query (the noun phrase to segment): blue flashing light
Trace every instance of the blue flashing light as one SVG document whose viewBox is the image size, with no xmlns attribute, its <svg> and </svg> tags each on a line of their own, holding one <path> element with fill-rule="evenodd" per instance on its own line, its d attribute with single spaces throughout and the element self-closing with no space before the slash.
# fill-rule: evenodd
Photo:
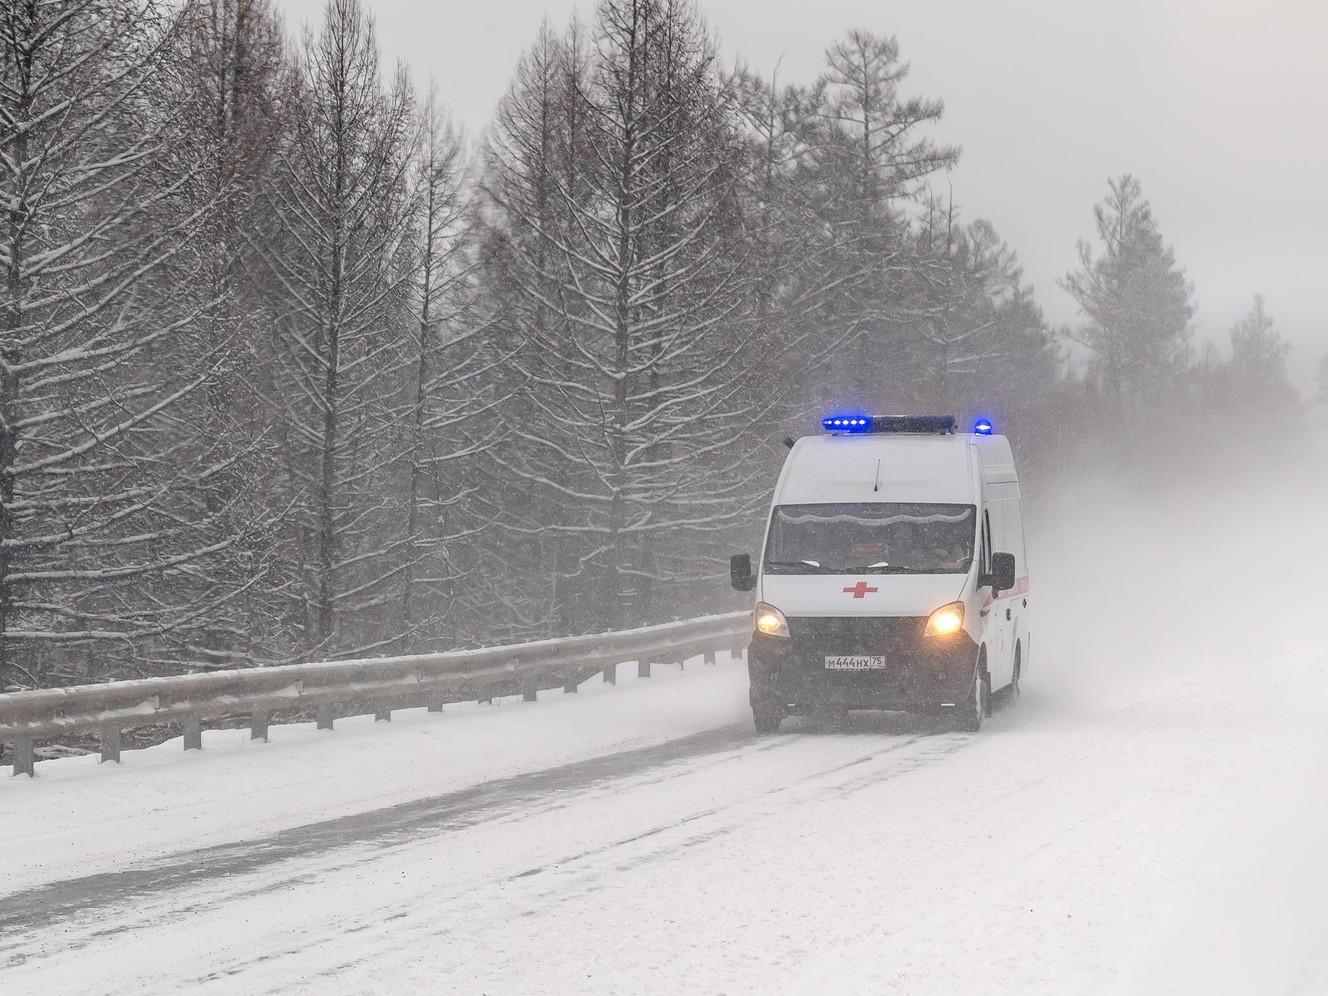
<svg viewBox="0 0 1328 996">
<path fill-rule="evenodd" d="M 821 423 L 825 431 L 835 433 L 867 433 L 872 431 L 872 416 L 860 415 L 837 415 L 823 418 Z"/>
<path fill-rule="evenodd" d="M 993 423 L 989 420 L 984 418 L 978 420 L 975 424 L 973 432 L 978 435 L 985 435 L 989 436 L 994 434 L 994 430 Z"/>
</svg>

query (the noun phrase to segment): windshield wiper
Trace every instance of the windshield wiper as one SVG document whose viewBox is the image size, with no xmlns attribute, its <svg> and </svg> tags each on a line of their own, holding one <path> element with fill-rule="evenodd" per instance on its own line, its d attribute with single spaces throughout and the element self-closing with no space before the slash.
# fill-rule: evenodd
<svg viewBox="0 0 1328 996">
<path fill-rule="evenodd" d="M 911 566 L 889 566 L 881 568 L 871 566 L 854 571 L 850 570 L 845 573 L 866 573 L 889 574 L 918 575 L 964 573 L 960 570 L 943 568 L 938 566 L 919 567 Z"/>
<path fill-rule="evenodd" d="M 832 569 L 824 567 L 815 561 L 767 561 L 765 565 L 768 569 L 786 570 L 804 573 L 838 573 Z"/>
</svg>

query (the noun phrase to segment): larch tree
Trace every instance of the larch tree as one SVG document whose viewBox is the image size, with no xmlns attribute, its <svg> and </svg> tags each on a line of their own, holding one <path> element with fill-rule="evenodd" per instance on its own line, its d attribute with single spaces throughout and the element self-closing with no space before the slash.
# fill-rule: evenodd
<svg viewBox="0 0 1328 996">
<path fill-rule="evenodd" d="M 1171 248 L 1165 243 L 1139 181 L 1129 174 L 1110 181 L 1108 197 L 1093 209 L 1099 247 L 1082 240 L 1078 248 L 1080 267 L 1062 280 L 1060 285 L 1075 298 L 1084 320 L 1070 335 L 1093 352 L 1093 369 L 1124 422 L 1135 429 L 1146 414 L 1164 402 L 1176 390 L 1188 367 L 1192 316 L 1191 287 Z"/>
<path fill-rule="evenodd" d="M 192 579 L 193 586 L 213 595 L 200 642 L 189 650 L 196 662 L 216 666 L 284 658 L 292 649 L 292 631 L 279 591 L 289 579 L 290 562 L 281 545 L 281 517 L 287 503 L 274 487 L 277 451 L 272 431 L 274 358 L 258 286 L 264 274 L 248 237 L 261 226 L 258 212 L 273 183 L 276 140 L 283 132 L 290 78 L 282 30 L 267 0 L 202 0 L 179 11 L 181 21 L 171 59 L 178 111 L 163 171 L 178 170 L 191 161 L 199 164 L 187 193 L 191 202 L 216 204 L 193 247 L 198 273 L 188 280 L 168 267 L 163 274 L 163 299 L 196 302 L 200 317 L 185 339 L 199 355 L 215 354 L 216 364 L 204 390 L 191 398 L 176 431 L 193 437 L 192 446 L 215 453 L 219 468 L 194 515 L 205 516 L 227 509 L 225 528 L 238 542 Z"/>
<path fill-rule="evenodd" d="M 747 515 L 742 467 L 751 458 L 759 416 L 742 399 L 741 389 L 758 328 L 750 318 L 751 291 L 738 184 L 746 161 L 736 130 L 732 96 L 716 77 L 714 45 L 690 2 L 623 0 L 601 5 L 597 22 L 595 76 L 587 111 L 586 197 L 572 202 L 573 234 L 559 245 L 569 272 L 560 295 L 573 306 L 566 309 L 575 366 L 569 378 L 580 389 L 561 410 L 594 471 L 591 531 L 597 545 L 605 626 L 672 616 L 699 605 L 684 587 L 714 569 L 717 542 Z"/>
<path fill-rule="evenodd" d="M 410 430 L 399 415 L 412 390 L 409 282 L 412 274 L 410 237 L 416 206 L 408 180 L 416 133 L 412 94 L 401 70 L 384 90 L 372 22 L 357 0 L 330 0 L 319 32 L 307 35 L 299 58 L 300 87 L 292 108 L 289 134 L 277 152 L 278 181 L 264 201 L 265 225 L 255 238 L 270 275 L 270 307 L 277 333 L 281 378 L 278 383 L 284 470 L 295 513 L 292 519 L 301 583 L 293 587 L 291 610 L 301 621 L 304 652 L 356 653 L 393 643 L 398 616 L 388 608 L 400 604 L 400 577 L 409 561 L 400 522 L 402 488 L 407 487 Z"/>
<path fill-rule="evenodd" d="M 737 468 L 750 457 L 752 417 L 734 393 L 753 334 L 738 185 L 745 158 L 736 130 L 732 98 L 715 73 L 713 46 L 691 4 L 664 0 L 611 0 L 598 8 L 587 72 L 573 47 L 561 83 L 556 168 L 552 169 L 542 131 L 546 105 L 537 86 L 527 86 L 520 144 L 534 170 L 523 166 L 520 201 L 495 189 L 503 245 L 520 263 L 510 287 L 525 300 L 524 390 L 533 413 L 516 435 L 526 456 L 511 468 L 553 506 L 569 510 L 549 531 L 575 537 L 577 569 L 588 595 L 577 628 L 609 627 L 677 612 L 686 601 L 679 584 L 698 574 L 698 548 L 709 547 L 747 511 L 738 499 Z"/>
<path fill-rule="evenodd" d="M 502 381 L 504 356 L 477 304 L 473 239 L 474 219 L 468 198 L 467 162 L 463 142 L 432 93 L 423 109 L 422 132 L 414 167 L 416 212 L 414 273 L 410 297 L 415 334 L 410 345 L 412 383 L 401 418 L 408 427 L 408 472 L 402 519 L 404 528 L 399 641 L 403 649 L 452 646 L 465 639 L 461 616 L 487 607 L 472 604 L 480 570 L 468 554 L 491 519 L 476 494 L 481 490 L 476 465 L 501 436 L 500 404 L 512 391 Z"/>
<path fill-rule="evenodd" d="M 749 164 L 745 179 L 745 234 L 753 286 L 754 321 L 761 327 L 760 348 L 766 352 L 768 370 L 758 386 L 770 414 L 767 424 L 792 426 L 809 423 L 820 402 L 812 387 L 832 377 L 837 353 L 858 332 L 858 323 L 846 322 L 831 330 L 824 321 L 828 302 L 838 298 L 855 277 L 834 270 L 839 247 L 822 222 L 825 191 L 815 157 L 820 134 L 812 97 L 805 86 L 779 86 L 777 76 L 767 79 L 744 67 L 735 73 L 733 83 L 739 117 L 747 133 Z"/>
<path fill-rule="evenodd" d="M 1231 350 L 1228 381 L 1232 404 L 1249 412 L 1265 416 L 1284 414 L 1296 404 L 1296 393 L 1288 375 L 1286 361 L 1289 345 L 1278 332 L 1261 295 L 1256 294 L 1249 310 L 1229 331 Z"/>
<path fill-rule="evenodd" d="M 189 280 L 197 262 L 187 251 L 215 206 L 209 197 L 192 203 L 185 193 L 197 176 L 197 163 L 180 161 L 172 171 L 160 170 L 174 117 L 167 59 L 179 20 L 154 0 L 9 0 L 0 9 L 0 189 L 7 211 L 0 247 L 4 278 L 0 351 L 0 684 L 46 684 L 76 674 L 145 674 L 158 669 L 203 626 L 210 595 L 180 590 L 180 581 L 235 542 L 224 526 L 226 499 L 200 515 L 193 513 L 226 465 L 224 455 L 187 445 L 175 430 L 186 406 L 215 375 L 217 353 L 180 347 L 201 314 L 190 302 L 163 308 L 159 282 L 168 268 Z"/>
<path fill-rule="evenodd" d="M 943 116 L 944 106 L 940 100 L 906 96 L 900 91 L 909 71 L 896 39 L 853 30 L 826 51 L 826 68 L 813 89 L 809 111 L 814 124 L 811 183 L 816 191 L 818 235 L 827 242 L 823 270 L 812 282 L 835 289 L 835 294 L 822 294 L 822 305 L 814 319 L 831 335 L 849 339 L 847 347 L 836 348 L 828 382 L 821 385 L 822 403 L 849 403 L 881 411 L 895 400 L 887 395 L 893 386 L 908 381 L 909 371 L 892 371 L 892 359 L 899 357 L 903 335 L 899 318 L 903 277 L 914 265 L 908 254 L 909 218 L 905 209 L 921 195 L 927 177 L 952 167 L 958 161 L 959 149 L 936 144 L 925 132 Z"/>
<path fill-rule="evenodd" d="M 998 355 L 1002 347 L 995 315 L 997 298 L 1008 281 L 1012 260 L 992 229 L 980 221 L 969 227 L 961 225 L 952 206 L 944 210 L 934 199 L 929 203 L 927 217 L 912 238 L 912 264 L 903 278 L 899 312 L 911 333 L 911 339 L 895 352 L 909 356 L 905 363 L 916 371 L 910 401 L 916 407 L 938 410 L 950 410 L 964 380 L 971 381 L 984 364 Z"/>
<path fill-rule="evenodd" d="M 580 195 L 579 162 L 584 154 L 584 94 L 589 74 L 589 58 L 581 25 L 574 21 L 562 37 L 546 21 L 520 62 L 487 137 L 480 183 L 483 201 L 481 288 L 488 323 L 502 353 L 510 358 L 506 379 L 512 396 L 502 410 L 502 423 L 510 429 L 484 469 L 481 493 L 497 526 L 483 550 L 486 561 L 503 560 L 525 583 L 515 586 L 496 576 L 480 589 L 491 605 L 503 605 L 512 636 L 568 634 L 585 628 L 588 571 L 581 558 L 584 537 L 574 526 L 579 513 L 575 489 L 564 486 L 581 468 L 573 456 L 545 443 L 545 434 L 529 428 L 548 415 L 540 410 L 542 395 L 526 388 L 538 377 L 549 385 L 565 333 L 559 276 L 565 269 L 556 236 L 570 228 L 567 204 Z"/>
<path fill-rule="evenodd" d="M 1016 255 L 986 219 L 962 225 L 953 209 L 942 210 L 934 201 L 913 239 L 913 256 L 901 310 L 912 340 L 899 348 L 902 364 L 914 371 L 913 384 L 902 389 L 915 408 L 970 413 L 986 408 L 988 415 L 1018 407 L 1019 398 L 1033 395 L 1055 377 L 1058 360 L 1050 335 L 1023 279 Z"/>
</svg>

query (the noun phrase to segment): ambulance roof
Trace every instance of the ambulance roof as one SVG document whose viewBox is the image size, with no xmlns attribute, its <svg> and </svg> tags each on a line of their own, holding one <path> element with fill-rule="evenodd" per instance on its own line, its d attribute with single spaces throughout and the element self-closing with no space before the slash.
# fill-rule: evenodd
<svg viewBox="0 0 1328 996">
<path fill-rule="evenodd" d="M 777 505 L 841 502 L 896 502 L 977 503 L 981 482 L 1016 481 L 1012 455 L 1007 439 L 1002 436 L 977 436 L 969 434 L 859 434 L 808 436 L 796 442 L 785 462 L 775 497 Z"/>
</svg>

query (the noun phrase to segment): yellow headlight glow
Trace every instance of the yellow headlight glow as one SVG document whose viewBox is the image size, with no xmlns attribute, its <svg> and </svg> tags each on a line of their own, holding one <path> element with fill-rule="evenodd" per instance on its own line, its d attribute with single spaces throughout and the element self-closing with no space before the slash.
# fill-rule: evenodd
<svg viewBox="0 0 1328 996">
<path fill-rule="evenodd" d="M 963 603 L 956 602 L 941 607 L 934 611 L 929 618 L 925 630 L 925 635 L 929 637 L 938 636 L 949 636 L 958 632 L 962 629 L 964 621 L 964 612 Z"/>
<path fill-rule="evenodd" d="M 758 632 L 768 636 L 785 637 L 789 636 L 788 624 L 782 612 L 775 607 L 766 603 L 758 603 L 755 609 L 755 626 Z"/>
</svg>

